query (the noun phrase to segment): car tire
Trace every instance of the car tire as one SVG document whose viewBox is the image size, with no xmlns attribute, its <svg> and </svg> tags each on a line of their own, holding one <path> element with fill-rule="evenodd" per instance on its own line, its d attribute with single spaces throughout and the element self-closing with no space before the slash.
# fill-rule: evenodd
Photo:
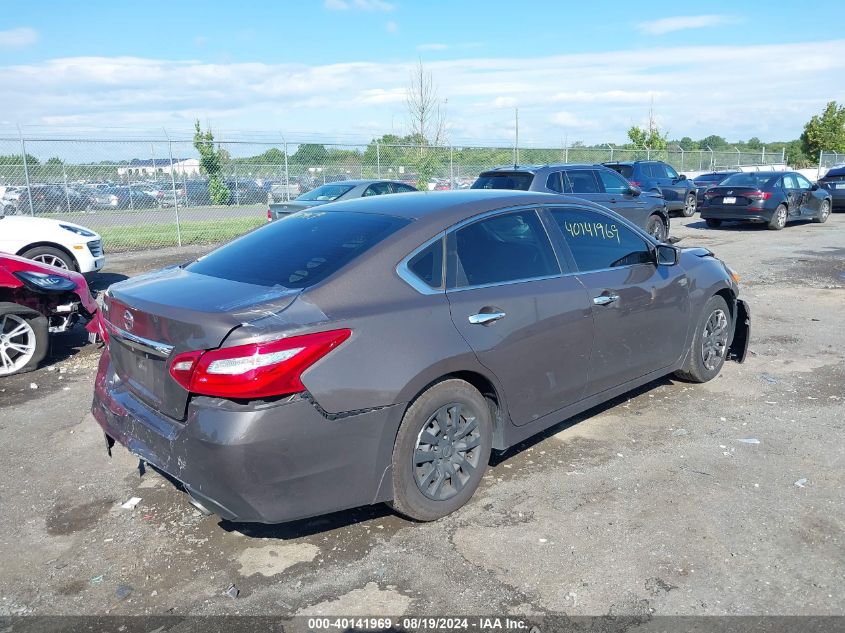
<svg viewBox="0 0 845 633">
<path fill-rule="evenodd" d="M 774 212 L 767 226 L 769 230 L 782 230 L 786 225 L 788 215 L 788 211 L 786 205 L 780 203 Z"/>
<path fill-rule="evenodd" d="M 813 222 L 818 223 L 822 223 L 826 222 L 830 214 L 831 206 L 829 200 L 823 200 L 819 212 L 817 216 L 813 218 Z"/>
<path fill-rule="evenodd" d="M 645 231 L 659 242 L 665 241 L 668 236 L 668 230 L 662 218 L 656 214 L 652 214 L 647 220 L 645 228 Z"/>
<path fill-rule="evenodd" d="M 714 295 L 708 300 L 703 309 L 696 327 L 684 367 L 675 372 L 675 376 L 684 380 L 697 383 L 707 382 L 718 375 L 727 357 L 731 333 L 733 329 L 731 313 L 724 298 L 718 295 Z"/>
<path fill-rule="evenodd" d="M 28 372 L 36 369 L 46 355 L 49 348 L 49 334 L 47 318 L 35 310 L 18 304 L 6 302 L 0 302 L 0 376 L 5 376 Z M 25 345 L 33 349 L 25 354 L 29 358 L 22 358 L 23 354 L 18 349 L 7 346 L 10 342 L 16 346 Z M 26 330 L 20 334 L 9 339 L 5 338 L 10 333 L 25 326 Z M 9 362 L 16 363 L 10 366 Z"/>
<path fill-rule="evenodd" d="M 697 209 L 697 195 L 694 193 L 689 193 L 686 197 L 684 205 L 681 210 L 681 214 L 685 217 L 692 217 L 695 213 Z"/>
<path fill-rule="evenodd" d="M 76 262 L 73 257 L 64 251 L 54 247 L 44 246 L 40 246 L 27 250 L 21 254 L 22 257 L 34 260 L 49 265 L 73 271 L 78 271 L 78 267 Z"/>
<path fill-rule="evenodd" d="M 705 220 L 708 228 L 719 228 L 722 224 L 722 220 L 718 219 L 709 218 Z"/>
<path fill-rule="evenodd" d="M 457 510 L 471 498 L 483 476 L 491 454 L 493 428 L 491 410 L 485 398 L 471 385 L 463 380 L 450 379 L 434 384 L 415 400 L 405 413 L 395 441 L 392 459 L 393 500 L 388 504 L 396 511 L 417 521 L 432 521 L 443 517 Z"/>
</svg>

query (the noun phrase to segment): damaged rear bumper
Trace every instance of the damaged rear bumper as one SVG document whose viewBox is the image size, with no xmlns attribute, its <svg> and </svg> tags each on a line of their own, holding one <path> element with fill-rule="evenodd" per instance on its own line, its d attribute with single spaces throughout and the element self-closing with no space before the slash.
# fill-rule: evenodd
<svg viewBox="0 0 845 633">
<path fill-rule="evenodd" d="M 297 394 L 275 402 L 247 405 L 213 398 L 195 397 L 191 400 L 185 422 L 172 420 L 137 400 L 116 375 L 105 351 L 98 374 L 92 411 L 109 440 L 116 441 L 158 470 L 177 481 L 200 505 L 224 519 L 248 522 L 278 523 L 386 500 L 378 494 L 390 458 L 397 407 L 388 407 L 330 420 L 307 399 Z"/>
</svg>

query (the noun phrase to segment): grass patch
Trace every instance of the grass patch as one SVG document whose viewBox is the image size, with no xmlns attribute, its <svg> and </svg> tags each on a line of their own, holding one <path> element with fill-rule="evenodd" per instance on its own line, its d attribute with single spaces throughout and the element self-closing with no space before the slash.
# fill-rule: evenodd
<svg viewBox="0 0 845 633">
<path fill-rule="evenodd" d="M 177 228 L 175 222 L 169 223 L 143 224 L 127 226 L 104 227 L 97 229 L 103 239 L 106 252 L 120 252 L 161 247 L 178 246 Z M 182 245 L 195 244 L 213 244 L 228 241 L 265 224 L 266 220 L 262 217 L 241 217 L 227 219 L 200 221 L 184 221 L 180 223 Z"/>
</svg>

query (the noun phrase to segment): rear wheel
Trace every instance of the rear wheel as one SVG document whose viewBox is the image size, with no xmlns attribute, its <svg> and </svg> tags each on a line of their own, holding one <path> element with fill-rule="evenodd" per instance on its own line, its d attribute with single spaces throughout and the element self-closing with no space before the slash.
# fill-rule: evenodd
<svg viewBox="0 0 845 633">
<path fill-rule="evenodd" d="M 771 230 L 781 230 L 786 226 L 788 210 L 784 204 L 779 204 L 767 226 Z"/>
<path fill-rule="evenodd" d="M 655 214 L 650 216 L 647 221 L 645 229 L 647 233 L 656 239 L 657 241 L 662 242 L 666 239 L 668 231 L 663 220 L 660 216 Z"/>
<path fill-rule="evenodd" d="M 696 329 L 684 368 L 674 373 L 678 377 L 692 382 L 701 383 L 706 382 L 714 378 L 720 371 L 727 356 L 729 339 L 732 331 L 732 318 L 726 301 L 720 295 L 713 295 L 705 305 L 698 323 Z"/>
<path fill-rule="evenodd" d="M 717 228 L 721 226 L 722 222 L 720 219 L 716 219 L 711 218 L 707 219 L 706 218 L 706 223 L 707 227 L 712 228 Z"/>
<path fill-rule="evenodd" d="M 829 216 L 831 208 L 829 200 L 824 200 L 821 206 L 818 214 L 813 220 L 814 222 L 819 223 L 825 223 Z"/>
<path fill-rule="evenodd" d="M 696 211 L 697 207 L 697 197 L 695 193 L 689 193 L 686 198 L 682 211 L 682 215 L 685 217 L 692 217 Z"/>
<path fill-rule="evenodd" d="M 41 314 L 23 306 L 11 303 L 0 303 L 0 376 L 4 376 L 31 371 L 35 369 L 47 353 L 49 332 L 47 319 Z"/>
<path fill-rule="evenodd" d="M 73 271 L 77 270 L 76 263 L 70 255 L 63 251 L 57 248 L 46 246 L 41 246 L 30 249 L 22 254 L 23 257 L 48 265 Z"/>
<path fill-rule="evenodd" d="M 490 409 L 484 397 L 466 381 L 451 379 L 436 384 L 421 395 L 406 411 L 397 434 L 392 461 L 394 498 L 390 505 L 399 512 L 411 518 L 422 521 L 436 520 L 453 512 L 465 504 L 472 496 L 479 484 L 489 461 L 492 443 L 492 423 Z"/>
</svg>

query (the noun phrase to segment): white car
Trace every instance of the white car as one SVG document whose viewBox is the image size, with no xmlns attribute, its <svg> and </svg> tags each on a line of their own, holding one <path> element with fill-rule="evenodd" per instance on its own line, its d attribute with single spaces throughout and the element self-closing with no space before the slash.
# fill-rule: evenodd
<svg viewBox="0 0 845 633">
<path fill-rule="evenodd" d="M 104 266 L 105 259 L 101 237 L 93 231 L 82 226 L 65 221 L 24 216 L 0 216 L 0 252 L 5 252 L 31 259 L 50 265 L 83 273 L 96 272 Z"/>
</svg>

